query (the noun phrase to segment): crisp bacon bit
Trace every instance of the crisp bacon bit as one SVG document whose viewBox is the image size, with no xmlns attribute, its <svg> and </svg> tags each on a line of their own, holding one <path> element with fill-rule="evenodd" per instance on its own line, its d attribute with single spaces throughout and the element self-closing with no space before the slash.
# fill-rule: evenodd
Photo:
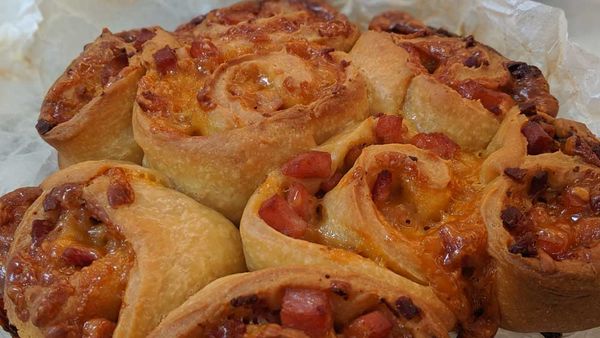
<svg viewBox="0 0 600 338">
<path fill-rule="evenodd" d="M 572 135 L 566 139 L 563 148 L 564 152 L 569 155 L 579 155 L 582 159 L 588 163 L 598 166 L 600 166 L 600 157 L 598 153 L 599 148 L 597 144 L 591 145 L 587 141 L 576 135 Z M 592 148 L 596 145 L 596 149 Z"/>
<path fill-rule="evenodd" d="M 554 126 L 550 123 L 543 119 L 541 115 L 537 115 L 539 116 L 533 117 L 529 121 L 533 121 L 539 124 L 542 128 L 550 137 L 554 138 L 556 134 L 556 130 Z"/>
<path fill-rule="evenodd" d="M 86 321 L 83 326 L 83 336 L 87 338 L 111 338 L 116 327 L 116 323 L 104 318 L 97 318 Z"/>
<path fill-rule="evenodd" d="M 508 63 L 507 64 L 507 69 L 510 73 L 513 78 L 519 80 L 524 78 L 531 72 L 535 70 L 531 69 L 530 70 L 530 66 L 523 62 L 510 62 Z"/>
<path fill-rule="evenodd" d="M 124 205 L 128 205 L 134 202 L 135 198 L 135 194 L 128 180 L 127 175 L 122 168 L 112 168 L 107 171 L 110 181 L 107 191 L 107 197 L 109 205 L 113 208 L 117 208 Z"/>
<path fill-rule="evenodd" d="M 282 325 L 286 327 L 299 330 L 314 338 L 323 337 L 333 328 L 333 322 L 331 305 L 326 292 L 318 290 L 304 289 L 296 289 L 288 288 L 283 296 L 280 316 Z"/>
<path fill-rule="evenodd" d="M 337 171 L 328 179 L 320 184 L 320 190 L 322 193 L 326 193 L 334 189 L 343 177 L 343 173 L 338 171 Z"/>
<path fill-rule="evenodd" d="M 510 167 L 512 168 L 507 168 L 504 170 L 504 174 L 515 181 L 522 183 L 524 178 L 527 173 L 527 170 L 516 167 Z"/>
<path fill-rule="evenodd" d="M 121 48 L 113 51 L 113 59 L 104 65 L 101 71 L 101 84 L 104 86 L 108 85 L 111 81 L 113 77 L 117 76 L 121 70 L 129 65 L 129 60 L 126 48 Z"/>
<path fill-rule="evenodd" d="M 79 267 L 85 267 L 91 265 L 98 257 L 94 251 L 87 249 L 73 247 L 69 247 L 64 250 L 61 257 L 68 264 Z"/>
<path fill-rule="evenodd" d="M 483 61 L 481 57 L 481 53 L 479 52 L 475 52 L 466 59 L 464 60 L 463 65 L 469 68 L 477 68 L 481 67 L 484 62 Z"/>
<path fill-rule="evenodd" d="M 417 61 L 432 75 L 438 68 L 440 64 L 440 60 L 439 60 L 432 54 L 427 50 L 424 49 L 417 45 L 411 44 L 413 43 L 403 42 L 398 45 L 403 48 L 414 58 L 417 59 L 413 61 Z"/>
<path fill-rule="evenodd" d="M 407 13 L 399 11 L 387 11 L 374 17 L 369 24 L 369 30 L 384 31 L 404 35 L 408 35 L 418 33 L 425 35 L 429 33 L 430 29 L 421 22 L 415 19 Z"/>
<path fill-rule="evenodd" d="M 396 143 L 404 143 L 405 141 L 404 135 L 405 131 L 405 128 L 403 128 L 403 121 L 402 117 L 394 115 L 383 115 L 377 119 L 377 123 L 375 127 L 375 134 L 377 138 L 379 143 L 385 144 Z"/>
<path fill-rule="evenodd" d="M 517 229 L 522 220 L 523 216 L 520 210 L 513 206 L 509 206 L 501 211 L 500 217 L 502 221 L 505 228 L 510 231 Z"/>
<path fill-rule="evenodd" d="M 257 295 L 255 294 L 251 294 L 253 295 L 239 296 L 230 300 L 230 305 L 233 307 L 245 307 L 250 306 L 257 303 L 259 299 Z"/>
<path fill-rule="evenodd" d="M 371 191 L 372 193 L 372 197 L 375 202 L 384 202 L 388 200 L 391 195 L 392 191 L 392 173 L 387 170 L 383 170 L 378 174 L 374 184 Z"/>
<path fill-rule="evenodd" d="M 514 100 L 508 95 L 502 92 L 487 88 L 473 80 L 466 80 L 454 86 L 454 89 L 465 98 L 472 100 L 479 100 L 486 109 L 496 115 L 502 115 L 502 107 L 508 107 L 514 105 Z"/>
<path fill-rule="evenodd" d="M 217 48 L 209 39 L 204 39 L 199 41 L 193 41 L 190 47 L 190 54 L 193 58 L 197 58 L 206 59 L 213 57 L 219 57 L 219 52 Z"/>
<path fill-rule="evenodd" d="M 414 304 L 411 298 L 406 296 L 402 296 L 397 299 L 395 303 L 395 307 L 398 313 L 402 316 L 408 320 L 418 317 L 421 313 L 421 309 Z"/>
<path fill-rule="evenodd" d="M 388 337 L 392 329 L 393 325 L 391 321 L 380 311 L 374 311 L 357 318 L 344 330 L 344 336 L 349 337 L 381 338 Z"/>
<path fill-rule="evenodd" d="M 269 226 L 287 236 L 295 238 L 302 238 L 310 225 L 296 213 L 281 195 L 274 195 L 262 204 L 259 210 L 259 215 Z"/>
<path fill-rule="evenodd" d="M 49 121 L 43 119 L 39 119 L 37 122 L 35 127 L 37 131 L 40 135 L 44 135 L 57 125 L 56 124 Z"/>
<path fill-rule="evenodd" d="M 142 49 L 144 43 L 149 40 L 153 38 L 156 34 L 154 31 L 144 28 L 142 28 L 140 32 L 137 36 L 134 43 L 134 48 L 139 51 Z"/>
<path fill-rule="evenodd" d="M 200 24 L 205 20 L 206 16 L 207 15 L 200 15 L 191 19 L 189 23 L 192 25 L 196 26 Z"/>
<path fill-rule="evenodd" d="M 45 197 L 43 203 L 43 208 L 46 212 L 58 209 L 60 206 L 61 200 L 63 199 L 64 193 L 64 189 L 62 189 L 64 186 L 60 187 L 54 187 Z"/>
<path fill-rule="evenodd" d="M 316 198 L 310 194 L 310 193 L 303 184 L 294 182 L 289 186 L 287 194 L 287 202 L 295 212 L 299 216 L 306 221 L 309 221 L 314 213 L 316 206 Z"/>
<path fill-rule="evenodd" d="M 529 195 L 534 196 L 538 194 L 546 189 L 548 184 L 548 172 L 546 171 L 541 171 L 533 175 L 531 179 L 529 191 Z"/>
<path fill-rule="evenodd" d="M 536 110 L 547 114 L 554 117 L 557 115 L 559 106 L 558 100 L 549 93 L 549 87 L 542 73 L 537 67 L 528 65 L 522 62 L 507 62 L 506 67 L 513 79 L 512 90 L 513 98 L 520 103 L 530 103 L 535 105 Z"/>
<path fill-rule="evenodd" d="M 60 207 L 66 208 L 73 207 L 77 207 L 80 203 L 80 199 L 82 192 L 82 185 L 75 183 L 67 183 L 62 185 L 55 187 L 48 193 L 44 199 L 43 206 L 45 212 L 50 211 L 58 209 Z"/>
<path fill-rule="evenodd" d="M 330 288 L 331 292 L 347 300 L 352 289 L 351 285 L 348 283 L 343 281 L 333 280 L 332 280 L 330 284 L 332 284 Z"/>
<path fill-rule="evenodd" d="M 134 42 L 137 37 L 139 33 L 139 31 L 137 30 L 131 30 L 127 31 L 123 31 L 115 34 L 114 35 L 120 38 L 125 42 L 130 43 Z"/>
<path fill-rule="evenodd" d="M 167 74 L 167 73 L 175 71 L 177 67 L 177 56 L 174 49 L 172 49 L 168 46 L 167 46 L 159 50 L 152 55 L 155 61 L 157 71 L 163 75 Z"/>
<path fill-rule="evenodd" d="M 592 195 L 590 198 L 590 206 L 594 213 L 599 214 L 600 212 L 600 194 L 596 194 L 598 195 Z"/>
<path fill-rule="evenodd" d="M 475 46 L 476 42 L 473 36 L 474 35 L 468 35 L 463 39 L 465 42 L 465 48 L 470 48 Z"/>
<path fill-rule="evenodd" d="M 299 178 L 330 178 L 332 161 L 330 154 L 326 152 L 314 151 L 310 151 L 299 155 L 284 164 L 281 169 L 283 174 L 290 177 Z"/>
<path fill-rule="evenodd" d="M 39 246 L 47 236 L 55 227 L 55 223 L 48 220 L 43 220 L 39 219 L 32 222 L 31 232 L 32 244 L 34 246 Z"/>
<path fill-rule="evenodd" d="M 555 151 L 556 147 L 554 141 L 550 135 L 543 129 L 541 125 L 535 122 L 527 121 L 521 129 L 521 133 L 526 137 L 528 143 L 527 147 L 527 151 L 529 155 L 534 155 L 551 152 Z"/>
<path fill-rule="evenodd" d="M 444 159 L 450 159 L 458 155 L 460 149 L 459 145 L 454 142 L 443 133 L 419 133 L 413 137 L 410 141 L 410 143 L 421 149 L 426 149 L 431 151 L 437 155 Z"/>
<path fill-rule="evenodd" d="M 536 241 L 535 237 L 532 233 L 528 232 L 518 238 L 516 242 L 509 247 L 509 252 L 515 254 L 519 254 L 525 257 L 537 257 L 537 252 Z"/>
<path fill-rule="evenodd" d="M 519 109 L 521 113 L 522 114 L 529 117 L 537 114 L 537 108 L 534 102 L 523 102 L 519 104 Z"/>
</svg>

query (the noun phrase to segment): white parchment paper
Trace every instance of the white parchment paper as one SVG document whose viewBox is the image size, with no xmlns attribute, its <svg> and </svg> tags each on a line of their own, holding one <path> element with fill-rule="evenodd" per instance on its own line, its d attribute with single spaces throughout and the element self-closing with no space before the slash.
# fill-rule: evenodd
<svg viewBox="0 0 600 338">
<path fill-rule="evenodd" d="M 0 195 L 21 186 L 35 185 L 57 168 L 55 151 L 40 139 L 34 127 L 42 99 L 52 82 L 62 73 L 69 62 L 79 54 L 84 44 L 96 38 L 104 26 L 116 32 L 127 29 L 152 25 L 160 25 L 167 29 L 173 29 L 179 24 L 213 8 L 228 5 L 236 1 L 198 0 L 0 0 Z M 405 10 L 433 26 L 439 26 L 460 34 L 473 34 L 476 39 L 493 47 L 511 59 L 524 61 L 540 67 L 550 82 L 552 92 L 561 101 L 560 115 L 587 123 L 596 134 L 600 134 L 600 58 L 585 51 L 568 41 L 566 20 L 563 11 L 531 1 L 518 0 L 332 0 L 333 4 L 364 28 L 372 16 L 384 10 L 393 9 Z M 542 337 L 538 334 L 517 334 L 501 330 L 497 336 L 503 338 L 526 337 Z M 600 337 L 600 328 L 570 335 L 579 338 Z"/>
</svg>

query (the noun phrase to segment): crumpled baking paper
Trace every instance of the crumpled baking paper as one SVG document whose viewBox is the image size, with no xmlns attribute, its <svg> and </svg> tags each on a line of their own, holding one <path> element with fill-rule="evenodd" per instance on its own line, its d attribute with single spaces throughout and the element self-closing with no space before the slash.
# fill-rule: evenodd
<svg viewBox="0 0 600 338">
<path fill-rule="evenodd" d="M 78 55 L 84 45 L 99 35 L 103 26 L 115 31 L 159 24 L 167 29 L 174 29 L 177 25 L 213 8 L 228 5 L 236 1 L 201 0 L 168 1 L 164 0 L 2 0 L 0 4 L 0 195 L 21 186 L 35 185 L 57 168 L 55 151 L 40 139 L 34 128 L 41 102 L 49 86 L 64 70 L 70 61 Z M 364 29 L 372 16 L 384 10 L 393 9 L 405 10 L 433 26 L 445 27 L 449 31 L 465 35 L 473 34 L 477 40 L 489 45 L 511 59 L 524 61 L 540 67 L 550 82 L 552 92 L 560 101 L 560 115 L 585 122 L 596 134 L 600 134 L 600 57 L 590 54 L 568 40 L 566 18 L 561 10 L 525 0 L 333 0 L 332 3 Z M 518 334 L 500 330 L 497 336 L 504 338 L 527 337 L 542 337 L 538 334 Z M 578 338 L 600 337 L 599 328 L 569 335 Z"/>
</svg>

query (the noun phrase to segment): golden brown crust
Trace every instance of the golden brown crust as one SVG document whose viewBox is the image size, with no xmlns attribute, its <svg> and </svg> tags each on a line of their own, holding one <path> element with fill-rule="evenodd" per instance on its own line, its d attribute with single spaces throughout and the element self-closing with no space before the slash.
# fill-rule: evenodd
<svg viewBox="0 0 600 338">
<path fill-rule="evenodd" d="M 268 267 L 302 264 L 324 266 L 343 266 L 346 270 L 363 271 L 387 279 L 398 279 L 399 275 L 417 282 L 413 288 L 424 297 L 439 296 L 455 314 L 451 316 L 447 309 L 439 306 L 440 316 L 448 325 L 454 316 L 460 321 L 461 331 L 482 336 L 492 336 L 497 327 L 494 301 L 491 295 L 493 278 L 487 264 L 485 229 L 473 208 L 476 200 L 478 160 L 469 155 L 447 152 L 455 159 L 445 160 L 434 154 L 445 146 L 441 143 L 433 143 L 432 151 L 418 148 L 410 144 L 369 145 L 383 141 L 381 121 L 401 118 L 385 116 L 376 119 L 368 119 L 359 127 L 340 134 L 316 149 L 331 155 L 331 177 L 341 172 L 341 178 L 332 189 L 322 190 L 326 180 L 313 178 L 295 179 L 279 171 L 272 172 L 248 202 L 240 227 L 248 266 L 252 270 Z M 275 196 L 283 196 L 295 211 L 299 210 L 294 203 L 306 203 L 316 210 L 312 216 L 300 213 L 306 223 L 306 231 L 295 231 L 294 227 L 301 222 L 282 207 L 273 203 Z M 426 143 L 414 141 L 432 134 L 417 134 L 409 128 L 403 132 L 406 144 L 409 140 L 423 147 Z M 391 178 L 388 187 L 382 186 L 382 194 L 377 190 L 381 176 L 384 172 Z M 310 194 L 316 193 L 317 199 L 313 202 L 296 188 L 299 183 Z M 348 158 L 357 146 L 361 148 L 360 156 L 348 165 Z M 413 283 L 401 277 L 403 285 Z M 463 271 L 471 271 L 463 276 Z"/>
<path fill-rule="evenodd" d="M 408 50 L 415 56 L 414 60 L 421 64 L 431 73 L 443 82 L 458 90 L 463 96 L 471 98 L 468 92 L 475 94 L 483 88 L 473 91 L 473 84 L 471 80 L 487 89 L 498 92 L 495 94 L 488 91 L 480 98 L 488 110 L 497 115 L 503 115 L 514 102 L 503 97 L 502 93 L 507 94 L 517 103 L 523 112 L 545 114 L 551 116 L 556 116 L 558 112 L 558 100 L 549 93 L 549 86 L 542 73 L 537 67 L 521 62 L 510 61 L 491 48 L 476 41 L 472 36 L 460 37 L 443 29 L 429 27 L 406 13 L 394 10 L 381 13 L 370 21 L 369 29 L 393 33 L 399 44 Z M 490 100 L 494 96 L 504 103 L 498 104 L 495 99 Z"/>
<path fill-rule="evenodd" d="M 343 328 L 351 320 L 380 304 L 389 304 L 393 308 L 397 299 L 410 299 L 419 310 L 418 318 L 403 321 L 399 326 L 413 337 L 447 337 L 447 331 L 435 316 L 435 312 L 428 300 L 415 297 L 414 293 L 387 281 L 374 279 L 359 272 L 341 271 L 332 267 L 285 267 L 229 276 L 215 281 L 191 298 L 183 305 L 171 313 L 149 337 L 188 337 L 207 336 L 209 330 L 227 318 L 235 307 L 244 307 L 242 299 L 251 299 L 252 295 L 256 301 L 271 304 L 277 310 L 285 289 L 289 287 L 316 290 L 324 290 L 330 294 L 335 325 Z"/>
<path fill-rule="evenodd" d="M 134 141 L 131 129 L 131 113 L 138 81 L 144 73 L 144 68 L 138 63 L 135 39 L 142 31 L 133 31 L 114 34 L 105 29 L 100 37 L 85 47 L 83 52 L 70 64 L 64 74 L 56 80 L 44 99 L 36 129 L 45 140 L 59 151 L 59 164 L 62 168 L 81 161 L 106 159 L 127 160 L 139 163 L 142 157 L 141 150 Z"/>
<path fill-rule="evenodd" d="M 503 122 L 484 153 L 486 159 L 482 165 L 480 177 L 482 183 L 487 183 L 496 177 L 502 174 L 505 169 L 512 167 L 518 167 L 527 157 L 547 153 L 562 153 L 596 167 L 600 167 L 600 140 L 582 123 L 567 119 L 559 118 L 553 118 L 544 114 L 527 115 L 520 112 L 517 108 L 513 108 Z"/>
<path fill-rule="evenodd" d="M 551 200 L 536 203 L 536 197 L 531 195 L 535 185 L 531 177 L 537 173 L 545 173 L 547 181 L 541 183 L 541 190 L 551 189 L 562 198 L 563 203 L 568 203 L 566 186 L 577 187 L 584 184 L 578 191 L 589 189 L 592 196 L 596 186 L 586 187 L 583 177 L 589 174 L 598 175 L 598 169 L 561 153 L 554 153 L 528 157 L 518 168 L 524 171 L 522 175 L 500 176 L 489 185 L 482 201 L 481 210 L 490 235 L 489 251 L 493 257 L 496 270 L 497 292 L 503 328 L 524 332 L 537 331 L 566 332 L 591 328 L 599 325 L 599 280 L 598 272 L 599 247 L 592 228 L 586 228 L 586 222 L 594 223 L 597 216 L 584 216 L 567 221 L 554 221 L 549 217 L 532 235 L 516 235 L 520 227 L 527 229 L 534 220 L 534 215 L 527 205 L 543 209 Z M 557 236 L 563 231 L 576 242 L 567 251 Z M 532 202 L 519 204 L 519 195 Z M 584 235 L 586 231 L 592 231 L 592 236 Z M 571 217 L 567 208 L 564 217 Z"/>
<path fill-rule="evenodd" d="M 6 273 L 6 268 L 7 256 L 17 227 L 20 223 L 26 211 L 42 192 L 41 188 L 35 187 L 26 187 L 17 189 L 0 197 L 0 288 L 2 295 L 4 292 L 4 284 Z M 16 336 L 17 332 L 16 328 L 9 323 L 4 304 L 4 300 L 0 298 L 0 323 L 5 331 L 9 332 L 11 335 Z"/>
<path fill-rule="evenodd" d="M 114 329 L 114 337 L 143 337 L 156 326 L 162 317 L 192 294 L 217 277 L 245 270 L 238 233 L 234 226 L 221 215 L 164 186 L 166 180 L 156 172 L 126 163 L 104 161 L 100 162 L 86 162 L 72 166 L 51 176 L 41 185 L 44 191 L 27 212 L 17 230 L 10 250 L 7 289 L 4 294 L 11 323 L 17 327 L 22 337 L 40 337 L 45 335 L 80 336 L 83 331 Z M 41 271 L 49 278 L 45 283 L 38 279 Z"/>
<path fill-rule="evenodd" d="M 195 57 L 194 45 L 169 45 L 168 49 L 172 51 L 173 68 L 163 73 L 160 64 L 153 61 L 156 65 L 144 77 L 140 83 L 133 121 L 135 138 L 145 152 L 145 164 L 168 175 L 177 188 L 201 202 L 218 210 L 234 221 L 238 221 L 248 198 L 270 169 L 280 164 L 292 155 L 315 146 L 340 131 L 347 124 L 361 120 L 367 116 L 367 102 L 364 82 L 345 54 L 321 46 L 296 40 L 269 52 L 256 52 L 228 60 L 207 42 L 204 46 L 216 52 L 206 57 Z M 215 69 L 204 67 L 217 64 Z M 198 68 L 207 70 L 198 73 Z"/>
<path fill-rule="evenodd" d="M 177 28 L 175 32 L 179 37 L 185 40 L 211 39 L 228 55 L 230 51 L 237 54 L 244 50 L 267 50 L 284 43 L 294 40 L 303 40 L 335 48 L 336 50 L 349 51 L 358 37 L 359 33 L 358 27 L 324 1 L 316 0 L 247 0 L 228 7 L 214 10 L 193 19 L 189 22 Z"/>
<path fill-rule="evenodd" d="M 494 135 L 500 124 L 510 109 L 516 106 L 528 114 L 537 112 L 555 116 L 558 111 L 558 102 L 549 93 L 548 85 L 539 70 L 532 66 L 508 60 L 494 50 L 475 41 L 472 36 L 463 38 L 427 26 L 403 12 L 390 11 L 373 18 L 370 30 L 362 35 L 349 53 L 367 80 L 370 91 L 370 108 L 374 111 L 390 114 L 399 114 L 412 121 L 418 131 L 425 132 L 443 132 L 465 149 L 472 151 L 483 150 Z M 374 47 L 379 51 L 375 56 L 371 51 Z"/>
</svg>

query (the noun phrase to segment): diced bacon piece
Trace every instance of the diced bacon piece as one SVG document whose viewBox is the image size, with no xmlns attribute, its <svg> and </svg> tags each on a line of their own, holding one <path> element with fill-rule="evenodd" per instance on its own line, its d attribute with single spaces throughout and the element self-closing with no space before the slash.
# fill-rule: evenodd
<svg viewBox="0 0 600 338">
<path fill-rule="evenodd" d="M 284 327 L 296 329 L 302 331 L 311 337 L 315 338 L 324 336 L 333 328 L 332 309 L 326 292 L 318 290 L 304 289 L 295 289 L 291 288 L 286 290 L 282 300 L 281 317 L 281 322 Z"/>
<path fill-rule="evenodd" d="M 109 204 L 112 208 L 117 208 L 121 206 L 129 205 L 135 201 L 135 194 L 132 187 L 129 182 L 127 175 L 123 169 L 119 168 L 112 168 L 107 171 L 107 174 L 110 178 L 110 182 L 107 191 L 107 197 Z"/>
<path fill-rule="evenodd" d="M 500 217 L 503 223 L 504 228 L 510 231 L 518 229 L 520 224 L 522 223 L 523 215 L 521 211 L 517 208 L 513 206 L 509 206 L 501 211 Z"/>
<path fill-rule="evenodd" d="M 344 330 L 344 336 L 351 338 L 384 338 L 388 336 L 392 328 L 392 323 L 381 311 L 374 311 L 357 318 Z"/>
<path fill-rule="evenodd" d="M 465 98 L 473 100 L 479 100 L 484 107 L 495 115 L 502 115 L 502 108 L 507 109 L 515 104 L 514 100 L 508 95 L 499 91 L 487 88 L 473 80 L 467 80 L 456 85 L 453 88 Z"/>
<path fill-rule="evenodd" d="M 421 315 L 422 310 L 419 307 L 415 305 L 411 298 L 406 296 L 402 296 L 397 299 L 395 304 L 397 312 L 402 316 L 408 320 L 411 320 Z"/>
<path fill-rule="evenodd" d="M 170 48 L 169 46 L 165 46 L 165 47 L 157 51 L 153 56 L 156 66 L 157 71 L 163 75 L 174 71 L 177 67 L 177 56 L 175 50 Z"/>
<path fill-rule="evenodd" d="M 406 50 L 411 56 L 414 61 L 419 61 L 422 66 L 431 74 L 432 74 L 437 70 L 440 65 L 440 61 L 436 56 L 432 54 L 430 49 L 427 49 L 418 45 L 406 42 L 404 42 L 397 44 Z"/>
<path fill-rule="evenodd" d="M 379 142 L 383 144 L 398 143 L 404 143 L 405 141 L 404 136 L 403 121 L 402 117 L 393 115 L 384 115 L 378 118 L 377 123 L 375 127 L 375 134 Z"/>
<path fill-rule="evenodd" d="M 526 174 L 527 174 L 527 170 L 516 167 L 509 167 L 504 170 L 504 174 L 513 180 L 517 182 L 523 182 L 523 180 Z"/>
<path fill-rule="evenodd" d="M 332 161 L 330 154 L 326 152 L 314 151 L 310 151 L 299 155 L 284 164 L 281 169 L 283 174 L 290 177 L 299 178 L 330 178 Z"/>
<path fill-rule="evenodd" d="M 411 139 L 410 143 L 422 149 L 426 149 L 431 151 L 437 155 L 444 159 L 450 159 L 456 156 L 460 150 L 460 147 L 453 141 L 443 133 L 419 133 Z"/>
<path fill-rule="evenodd" d="M 305 186 L 300 183 L 293 183 L 288 187 L 287 197 L 287 201 L 296 214 L 306 221 L 309 221 L 311 217 L 315 210 L 316 204 L 316 198 L 312 196 Z"/>
<path fill-rule="evenodd" d="M 372 197 L 375 202 L 383 202 L 388 200 L 391 194 L 392 190 L 392 176 L 391 172 L 387 170 L 383 170 L 378 174 L 374 184 L 372 188 Z"/>
<path fill-rule="evenodd" d="M 527 147 L 527 151 L 529 155 L 535 155 L 545 153 L 553 152 L 556 147 L 553 138 L 543 129 L 541 125 L 535 122 L 527 121 L 521 129 L 521 133 L 526 137 L 528 143 Z"/>
<path fill-rule="evenodd" d="M 149 40 L 153 38 L 156 34 L 154 31 L 144 28 L 143 28 L 137 36 L 134 42 L 134 47 L 139 51 L 141 50 L 144 43 Z"/>
<path fill-rule="evenodd" d="M 64 250 L 62 254 L 63 260 L 68 264 L 79 267 L 83 267 L 91 265 L 98 257 L 96 253 L 92 250 L 88 249 L 73 247 L 69 247 Z"/>
<path fill-rule="evenodd" d="M 274 195 L 263 203 L 259 210 L 259 216 L 271 227 L 285 235 L 295 238 L 302 238 L 310 225 L 303 219 L 299 216 L 283 197 L 279 195 Z"/>
<path fill-rule="evenodd" d="M 31 231 L 32 245 L 37 246 L 41 244 L 45 239 L 50 232 L 56 227 L 55 223 L 49 220 L 36 219 L 32 222 Z"/>
</svg>

